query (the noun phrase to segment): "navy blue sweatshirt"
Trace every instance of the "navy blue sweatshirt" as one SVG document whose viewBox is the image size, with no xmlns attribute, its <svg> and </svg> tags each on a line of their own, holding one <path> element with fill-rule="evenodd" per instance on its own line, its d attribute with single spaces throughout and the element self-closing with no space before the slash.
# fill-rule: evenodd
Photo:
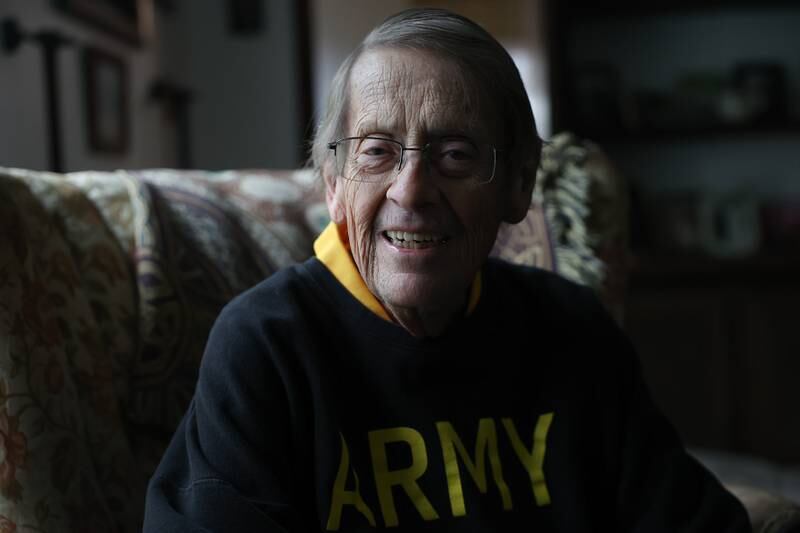
<svg viewBox="0 0 800 533">
<path fill-rule="evenodd" d="M 750 532 L 747 516 L 741 504 L 684 450 L 674 430 L 652 403 L 630 344 L 590 291 L 545 271 L 490 260 L 484 268 L 482 296 L 473 312 L 435 339 L 420 339 L 369 311 L 316 258 L 280 272 L 235 299 L 223 311 L 212 330 L 202 363 L 195 396 L 147 490 L 145 532 L 212 531 L 216 532 L 407 531 L 507 532 Z"/>
</svg>

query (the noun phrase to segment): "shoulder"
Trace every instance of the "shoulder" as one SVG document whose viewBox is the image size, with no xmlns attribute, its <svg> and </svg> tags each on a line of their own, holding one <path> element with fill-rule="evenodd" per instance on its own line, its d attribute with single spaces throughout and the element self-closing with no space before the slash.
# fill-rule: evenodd
<svg viewBox="0 0 800 533">
<path fill-rule="evenodd" d="M 202 366 L 211 366 L 236 364 L 249 365 L 268 358 L 276 360 L 281 352 L 294 345 L 303 332 L 310 329 L 306 326 L 314 320 L 314 314 L 321 312 L 320 290 L 314 280 L 318 266 L 309 261 L 282 269 L 236 297 L 223 308 L 211 329 L 203 358 Z"/>
<path fill-rule="evenodd" d="M 228 325 L 239 323 L 261 323 L 269 321 L 297 320 L 303 308 L 308 306 L 310 301 L 319 299 L 318 283 L 314 280 L 324 268 L 313 258 L 305 262 L 281 269 L 259 283 L 235 297 L 224 307 L 216 322 Z"/>
<path fill-rule="evenodd" d="M 554 318 L 584 319 L 588 320 L 607 314 L 594 291 L 588 287 L 569 280 L 555 273 L 540 268 L 515 264 L 492 258 L 484 269 L 486 280 L 487 290 L 498 293 L 503 300 L 509 303 L 515 303 L 532 312 L 539 310 Z"/>
<path fill-rule="evenodd" d="M 509 324 L 514 336 L 522 339 L 521 344 L 535 348 L 538 353 L 558 353 L 553 362 L 573 370 L 576 363 L 584 368 L 627 375 L 638 365 L 635 350 L 627 336 L 603 305 L 592 289 L 566 279 L 557 274 L 537 268 L 512 264 L 502 261 L 492 260 L 485 270 L 486 276 L 486 294 L 491 313 L 496 315 Z M 596 357 L 601 352 L 604 357 Z"/>
</svg>

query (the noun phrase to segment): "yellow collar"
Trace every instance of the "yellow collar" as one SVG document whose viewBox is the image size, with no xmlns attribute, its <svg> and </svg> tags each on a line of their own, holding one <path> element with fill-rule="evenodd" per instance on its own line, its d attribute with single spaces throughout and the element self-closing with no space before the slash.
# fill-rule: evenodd
<svg viewBox="0 0 800 533">
<path fill-rule="evenodd" d="M 387 321 L 392 321 L 388 312 L 367 287 L 354 262 L 350 253 L 348 238 L 344 227 L 339 228 L 332 221 L 316 239 L 313 246 L 316 257 L 327 267 L 338 281 L 361 303 L 375 314 Z M 478 271 L 472 284 L 466 314 L 467 315 L 473 312 L 479 300 L 481 291 L 481 275 Z"/>
</svg>

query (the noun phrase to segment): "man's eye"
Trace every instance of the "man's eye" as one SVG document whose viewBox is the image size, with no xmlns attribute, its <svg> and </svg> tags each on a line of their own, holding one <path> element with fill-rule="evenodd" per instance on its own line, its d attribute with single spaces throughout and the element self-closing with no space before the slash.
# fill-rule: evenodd
<svg viewBox="0 0 800 533">
<path fill-rule="evenodd" d="M 445 152 L 444 155 L 446 157 L 457 160 L 467 160 L 472 158 L 472 155 L 464 151 L 460 150 L 453 149 Z"/>
<path fill-rule="evenodd" d="M 373 157 L 385 157 L 391 155 L 393 152 L 391 143 L 384 142 L 376 140 L 368 139 L 362 143 L 358 153 L 362 156 Z"/>
<path fill-rule="evenodd" d="M 477 150 L 471 144 L 459 142 L 460 143 L 444 143 L 440 148 L 439 153 L 441 158 L 456 161 L 468 161 L 476 159 L 478 157 Z"/>
</svg>

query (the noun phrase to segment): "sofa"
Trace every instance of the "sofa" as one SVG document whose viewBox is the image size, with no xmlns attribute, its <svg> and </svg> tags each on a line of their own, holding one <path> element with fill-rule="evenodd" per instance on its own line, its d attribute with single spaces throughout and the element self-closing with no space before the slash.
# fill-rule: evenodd
<svg viewBox="0 0 800 533">
<path fill-rule="evenodd" d="M 0 167 L 0 533 L 19 531 L 62 532 L 129 532 L 141 530 L 145 486 L 191 398 L 207 334 L 217 314 L 231 298 L 277 270 L 311 256 L 313 239 L 329 220 L 319 181 L 309 169 L 204 171 L 162 169 L 61 174 Z M 509 260 L 549 269 L 594 288 L 617 320 L 624 320 L 628 213 L 626 183 L 595 145 L 564 133 L 547 144 L 528 216 L 519 225 L 502 227 L 492 254 Z M 730 486 L 744 501 L 757 531 L 798 531 L 800 514 L 791 502 L 746 486 Z"/>
</svg>

